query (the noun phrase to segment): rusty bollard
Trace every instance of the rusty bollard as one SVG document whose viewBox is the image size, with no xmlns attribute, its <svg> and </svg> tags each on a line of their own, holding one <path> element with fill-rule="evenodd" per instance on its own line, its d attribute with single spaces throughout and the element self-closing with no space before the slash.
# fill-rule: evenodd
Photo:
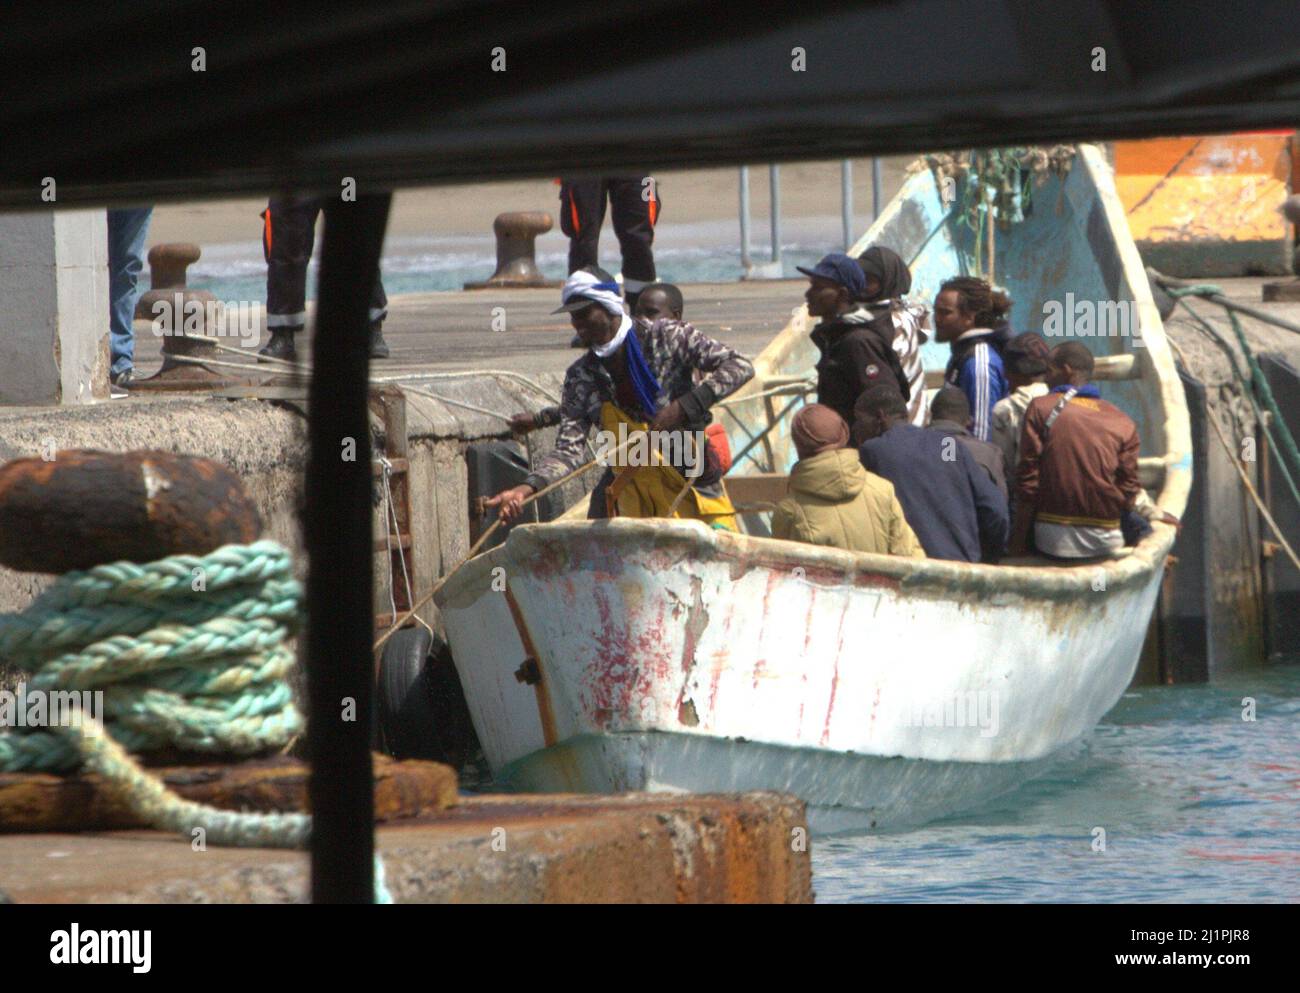
<svg viewBox="0 0 1300 993">
<path fill-rule="evenodd" d="M 1300 279 L 1264 283 L 1262 287 L 1262 300 L 1266 302 L 1277 302 L 1282 301 L 1291 302 L 1300 301 Z M 1282 213 L 1291 225 L 1300 227 L 1300 195 L 1292 194 L 1285 199 L 1281 208 Z M 1300 246 L 1293 251 L 1292 262 L 1292 270 L 1300 275 Z"/>
<path fill-rule="evenodd" d="M 535 257 L 535 239 L 552 228 L 554 219 L 546 212 L 535 211 L 531 212 L 510 212 L 498 214 L 493 225 L 497 246 L 497 269 L 487 281 L 464 283 L 464 289 L 542 287 L 555 287 L 561 285 L 560 281 L 547 280 L 537 268 Z"/>
<path fill-rule="evenodd" d="M 173 309 L 173 315 L 183 316 L 183 305 L 192 300 L 204 305 L 204 311 L 208 302 L 216 303 L 215 295 L 206 290 L 189 290 L 186 285 L 186 268 L 200 258 L 201 250 L 198 245 L 190 243 L 168 243 L 153 246 L 148 253 L 151 276 L 151 288 L 140 297 L 136 307 L 135 318 L 153 321 L 162 313 L 156 305 L 161 301 Z"/>
<path fill-rule="evenodd" d="M 25 572 L 60 573 L 121 560 L 146 563 L 172 554 L 205 554 L 227 543 L 246 543 L 256 540 L 262 529 L 260 515 L 233 471 L 213 460 L 159 451 L 113 453 L 89 450 L 63 450 L 37 457 L 16 459 L 0 466 L 0 565 Z"/>
<path fill-rule="evenodd" d="M 148 253 L 151 270 L 151 287 L 138 301 L 135 317 L 151 321 L 155 333 L 162 337 L 162 368 L 156 375 L 134 381 L 132 390 L 164 390 L 209 389 L 246 383 L 249 377 L 233 377 L 187 360 L 217 359 L 217 350 L 211 342 L 196 340 L 194 336 L 216 337 L 234 334 L 226 326 L 233 312 L 228 312 L 210 291 L 189 289 L 186 285 L 186 268 L 201 257 L 200 246 L 190 243 L 169 243 L 154 246 Z"/>
</svg>

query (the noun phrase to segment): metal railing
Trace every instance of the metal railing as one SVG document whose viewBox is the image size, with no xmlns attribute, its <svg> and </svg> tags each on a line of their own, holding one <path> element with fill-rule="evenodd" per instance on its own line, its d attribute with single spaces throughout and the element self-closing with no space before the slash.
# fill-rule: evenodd
<svg viewBox="0 0 1300 993">
<path fill-rule="evenodd" d="M 772 163 L 769 167 L 770 225 L 770 261 L 756 262 L 752 257 L 750 243 L 750 205 L 751 199 L 749 166 L 741 166 L 739 172 L 739 215 L 742 280 L 783 278 L 780 190 L 780 166 Z M 847 251 L 854 244 L 852 160 L 846 159 L 841 161 L 841 219 L 843 250 Z M 881 167 L 879 158 L 872 158 L 872 223 L 879 216 L 881 196 Z"/>
</svg>

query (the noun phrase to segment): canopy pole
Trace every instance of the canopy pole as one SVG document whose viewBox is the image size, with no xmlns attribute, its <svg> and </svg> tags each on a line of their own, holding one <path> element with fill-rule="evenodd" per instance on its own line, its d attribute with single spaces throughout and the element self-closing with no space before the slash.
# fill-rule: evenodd
<svg viewBox="0 0 1300 993">
<path fill-rule="evenodd" d="M 312 901 L 319 903 L 368 903 L 374 900 L 373 773 L 370 754 L 373 679 L 373 617 L 371 453 L 368 407 L 369 343 L 369 302 L 376 279 L 391 196 L 361 195 L 354 201 L 333 200 L 324 206 L 324 231 L 312 369 L 309 389 L 308 460 L 305 477 L 304 533 L 308 556 L 306 654 L 309 701 L 308 743 L 311 765 L 309 795 L 312 812 L 311 865 Z"/>
</svg>

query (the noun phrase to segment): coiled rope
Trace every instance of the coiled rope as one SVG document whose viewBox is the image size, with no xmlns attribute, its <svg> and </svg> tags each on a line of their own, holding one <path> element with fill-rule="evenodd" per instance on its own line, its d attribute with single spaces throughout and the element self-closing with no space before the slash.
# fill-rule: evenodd
<svg viewBox="0 0 1300 993">
<path fill-rule="evenodd" d="M 271 540 L 246 545 L 227 545 L 204 556 L 178 555 L 143 564 L 119 562 L 63 574 L 22 613 L 0 614 L 0 657 L 32 673 L 28 687 L 49 699 L 83 691 L 102 693 L 102 718 L 77 709 L 76 719 L 41 728 L 12 728 L 0 733 L 0 771 L 70 772 L 82 767 L 103 777 L 105 787 L 146 824 L 190 836 L 201 827 L 205 841 L 219 846 L 302 848 L 310 838 L 311 817 L 300 813 L 257 814 L 227 811 L 179 798 L 128 753 L 166 748 L 213 754 L 246 756 L 286 746 L 305 726 L 287 679 L 295 659 L 285 642 L 300 626 L 301 586 L 292 576 L 289 552 Z M 393 902 L 383 883 L 382 867 L 376 854 L 376 902 Z"/>
</svg>

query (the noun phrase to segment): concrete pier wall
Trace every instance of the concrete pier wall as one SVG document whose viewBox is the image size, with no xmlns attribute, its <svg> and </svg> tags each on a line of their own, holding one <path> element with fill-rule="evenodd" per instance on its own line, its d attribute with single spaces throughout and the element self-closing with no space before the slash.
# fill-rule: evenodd
<svg viewBox="0 0 1300 993">
<path fill-rule="evenodd" d="M 240 476 L 264 518 L 264 536 L 280 542 L 294 552 L 295 570 L 304 579 L 306 564 L 300 528 L 303 473 L 306 459 L 305 402 L 271 402 L 248 398 L 142 397 L 88 407 L 20 408 L 0 410 L 0 462 L 21 457 L 39 457 L 43 451 L 78 448 L 117 451 L 155 449 L 203 456 L 225 463 Z M 447 405 L 429 397 L 409 394 L 406 415 L 411 482 L 412 583 L 417 597 L 464 557 L 470 546 L 467 445 L 507 436 L 503 418 Z M 522 383 L 503 377 L 477 377 L 420 385 L 422 389 L 506 415 L 538 407 L 544 400 Z M 22 610 L 54 577 L 0 569 L 0 611 Z M 390 612 L 388 556 L 381 551 L 375 557 L 376 614 Z M 372 417 L 372 443 L 376 456 L 383 450 L 382 422 Z M 374 536 L 383 541 L 384 506 L 377 498 L 374 517 Z M 534 436 L 535 451 L 550 450 L 554 428 Z M 575 482 L 567 496 L 576 500 L 595 479 Z M 10 685 L 19 677 L 0 663 L 0 685 Z M 428 603 L 420 615 L 437 628 L 437 608 Z M 543 385 L 558 391 L 558 381 L 542 376 Z"/>
</svg>

